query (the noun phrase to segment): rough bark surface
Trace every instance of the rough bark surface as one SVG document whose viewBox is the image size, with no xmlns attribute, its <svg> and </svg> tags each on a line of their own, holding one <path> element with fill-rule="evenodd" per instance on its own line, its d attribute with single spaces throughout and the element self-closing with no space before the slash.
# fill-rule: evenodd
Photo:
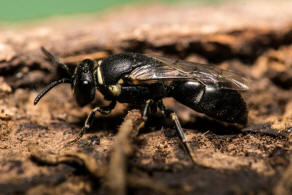
<svg viewBox="0 0 292 195">
<path fill-rule="evenodd" d="M 141 7 L 117 9 L 101 16 L 54 20 L 36 24 L 23 25 L 11 28 L 2 26 L 0 32 L 0 194 L 102 194 L 122 189 L 121 193 L 196 194 L 264 193 L 291 194 L 292 156 L 292 22 L 292 1 L 264 1 L 263 2 L 231 3 L 208 6 L 184 5 L 178 6 L 154 5 Z M 121 185 L 110 190 L 106 184 L 114 174 L 107 170 L 111 161 L 112 145 L 119 149 L 114 143 L 116 139 L 122 143 L 127 143 L 115 137 L 120 126 L 125 126 L 128 120 L 123 121 L 128 109 L 126 105 L 118 104 L 110 116 L 97 115 L 94 126 L 77 144 L 71 146 L 65 145 L 78 134 L 91 107 L 79 108 L 74 101 L 69 85 L 64 84 L 51 91 L 37 106 L 33 106 L 33 101 L 39 91 L 52 80 L 62 77 L 63 72 L 47 62 L 39 49 L 42 45 L 73 68 L 80 61 L 85 58 L 99 59 L 113 53 L 130 52 L 152 53 L 192 61 L 213 63 L 224 68 L 235 71 L 250 79 L 250 90 L 244 94 L 249 110 L 248 125 L 242 129 L 231 125 L 221 123 L 189 109 L 171 99 L 164 100 L 166 105 L 177 112 L 182 122 L 188 140 L 196 155 L 199 164 L 204 166 L 194 166 L 180 145 L 173 126 L 169 123 L 162 123 L 163 116 L 158 114 L 150 118 L 145 127 L 131 144 L 120 148 L 122 157 L 125 164 L 115 167 L 126 181 L 119 181 Z M 91 106 L 105 103 L 100 94 Z M 125 152 L 123 147 L 129 148 Z M 116 166 L 112 162 L 110 167 Z"/>
</svg>

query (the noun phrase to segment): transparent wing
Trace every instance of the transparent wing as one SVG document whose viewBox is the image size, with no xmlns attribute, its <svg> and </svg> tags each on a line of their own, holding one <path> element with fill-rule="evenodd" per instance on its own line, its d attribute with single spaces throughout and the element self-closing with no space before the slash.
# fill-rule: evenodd
<svg viewBox="0 0 292 195">
<path fill-rule="evenodd" d="M 132 80 L 162 80 L 160 79 L 172 80 L 179 79 L 196 80 L 202 83 L 202 84 L 218 88 L 222 88 L 240 90 L 248 90 L 248 80 L 230 71 L 220 69 L 212 65 L 189 62 L 181 60 L 177 60 L 169 58 L 157 56 L 146 55 L 156 60 L 154 64 L 141 66 L 133 70 L 129 76 Z"/>
</svg>

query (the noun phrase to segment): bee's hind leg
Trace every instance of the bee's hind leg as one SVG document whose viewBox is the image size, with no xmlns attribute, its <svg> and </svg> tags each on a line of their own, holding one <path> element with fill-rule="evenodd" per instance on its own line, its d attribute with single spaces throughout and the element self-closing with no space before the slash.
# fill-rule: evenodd
<svg viewBox="0 0 292 195">
<path fill-rule="evenodd" d="M 172 120 L 175 124 L 178 135 L 186 151 L 190 157 L 194 164 L 198 164 L 196 162 L 196 159 L 193 151 L 190 146 L 185 137 L 185 135 L 182 128 L 176 113 L 170 110 L 166 109 L 162 101 L 158 101 L 158 106 L 164 115 Z"/>
</svg>

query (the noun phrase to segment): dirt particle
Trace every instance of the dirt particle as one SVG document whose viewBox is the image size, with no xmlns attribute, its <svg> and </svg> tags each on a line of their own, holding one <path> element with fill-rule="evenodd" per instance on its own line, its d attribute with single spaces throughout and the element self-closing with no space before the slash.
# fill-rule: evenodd
<svg viewBox="0 0 292 195">
<path fill-rule="evenodd" d="M 32 122 L 27 122 L 20 124 L 18 129 L 17 132 L 18 133 L 24 130 L 39 130 L 43 129 L 48 130 L 48 127 L 43 126 Z"/>
<path fill-rule="evenodd" d="M 91 136 L 87 139 L 89 139 L 92 145 L 100 145 L 100 137 L 99 137 L 95 135 L 93 136 Z"/>
<path fill-rule="evenodd" d="M 285 168 L 289 165 L 289 161 L 288 152 L 287 150 L 280 147 L 277 147 L 270 153 L 269 158 L 269 163 L 270 163 L 272 167 L 277 168 Z"/>
</svg>

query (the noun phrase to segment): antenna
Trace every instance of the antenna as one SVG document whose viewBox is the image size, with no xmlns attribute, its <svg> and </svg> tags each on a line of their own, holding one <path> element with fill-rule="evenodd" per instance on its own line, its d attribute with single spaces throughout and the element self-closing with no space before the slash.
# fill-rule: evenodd
<svg viewBox="0 0 292 195">
<path fill-rule="evenodd" d="M 56 57 L 43 47 L 41 47 L 42 52 L 43 52 L 46 57 L 47 60 L 53 64 L 58 66 L 65 70 L 67 74 L 71 76 L 72 74 L 68 66 L 60 61 L 57 57 Z"/>
<path fill-rule="evenodd" d="M 41 91 L 35 99 L 34 101 L 34 105 L 36 105 L 44 95 L 46 95 L 51 89 L 60 84 L 65 83 L 72 83 L 72 80 L 67 78 L 63 78 L 63 79 L 58 80 L 51 83 L 44 89 Z"/>
</svg>

